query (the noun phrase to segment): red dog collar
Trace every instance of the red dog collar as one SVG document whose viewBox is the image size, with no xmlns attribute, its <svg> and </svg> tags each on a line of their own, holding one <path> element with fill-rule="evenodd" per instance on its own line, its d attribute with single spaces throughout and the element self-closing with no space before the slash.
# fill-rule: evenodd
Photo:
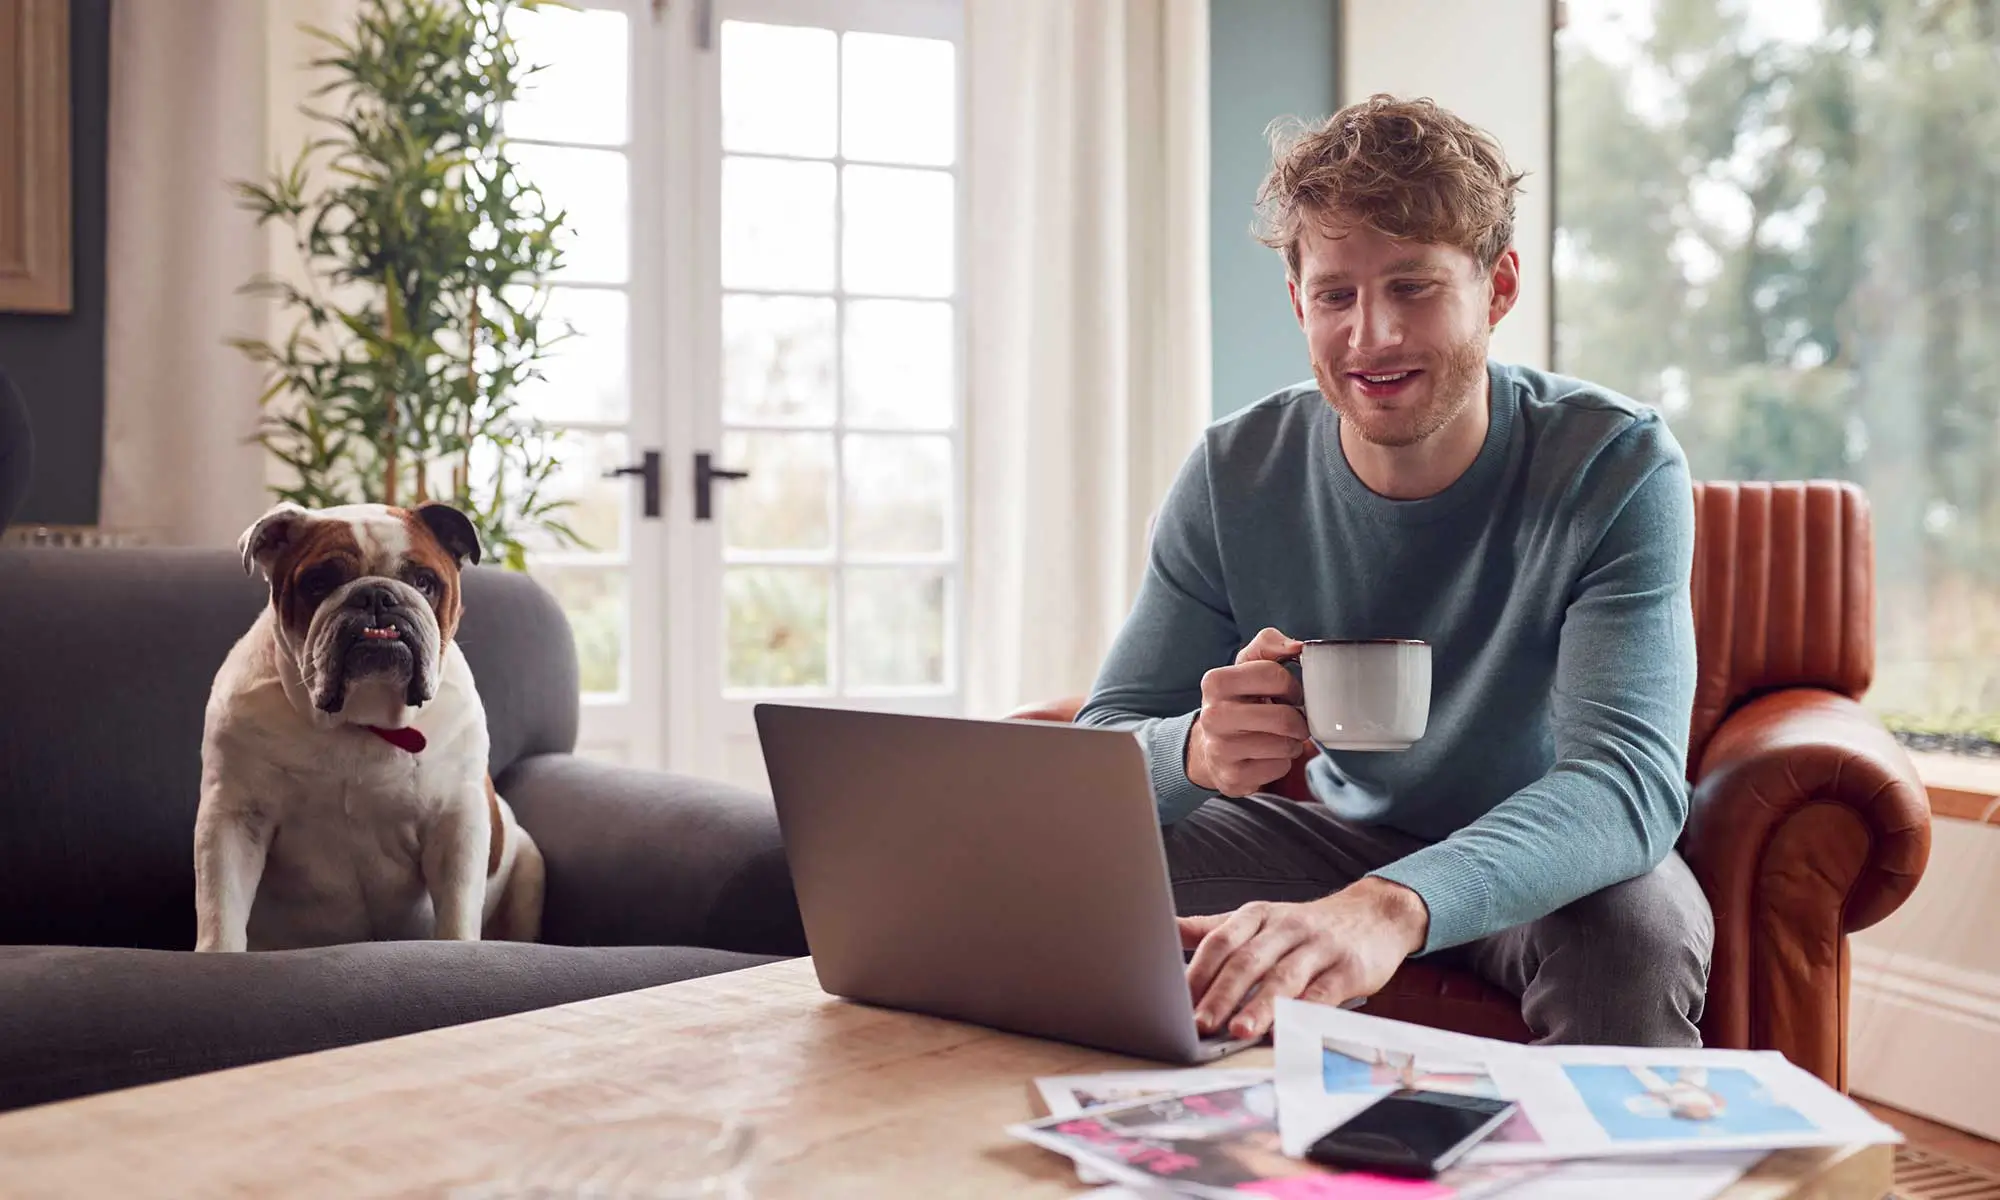
<svg viewBox="0 0 2000 1200">
<path fill-rule="evenodd" d="M 414 727 L 408 727 L 392 729 L 369 725 L 363 727 L 386 741 L 412 754 L 422 751 L 427 744 L 424 735 Z"/>
</svg>

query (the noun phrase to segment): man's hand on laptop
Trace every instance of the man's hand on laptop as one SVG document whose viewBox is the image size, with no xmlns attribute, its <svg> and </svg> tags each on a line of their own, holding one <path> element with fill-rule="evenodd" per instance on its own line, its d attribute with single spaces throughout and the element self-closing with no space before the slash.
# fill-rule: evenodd
<svg viewBox="0 0 2000 1200">
<path fill-rule="evenodd" d="M 1298 705 L 1304 700 L 1298 679 L 1282 664 L 1300 653 L 1303 643 L 1267 627 L 1240 651 L 1233 665 L 1209 670 L 1202 678 L 1202 708 L 1187 734 L 1186 773 L 1194 785 L 1229 796 L 1245 796 L 1287 775 L 1297 757 L 1313 748 L 1307 723 Z"/>
<path fill-rule="evenodd" d="M 1428 908 L 1413 889 L 1372 876 L 1320 900 L 1302 903 L 1253 902 L 1227 914 L 1178 919 L 1183 946 L 1196 951 L 1187 969 L 1199 1033 L 1207 1037 L 1227 1024 L 1230 1037 L 1260 1037 L 1272 1028 L 1277 997 L 1294 998 L 1333 1005 L 1378 992 L 1405 958 L 1421 949 L 1428 935 Z"/>
</svg>

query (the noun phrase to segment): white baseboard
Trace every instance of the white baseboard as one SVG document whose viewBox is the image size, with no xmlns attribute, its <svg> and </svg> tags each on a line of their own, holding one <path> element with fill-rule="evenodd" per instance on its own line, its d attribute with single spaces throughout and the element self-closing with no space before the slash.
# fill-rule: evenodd
<svg viewBox="0 0 2000 1200">
<path fill-rule="evenodd" d="M 1992 1139 L 2000 1140 L 2000 975 L 1903 955 L 1850 941 L 1853 958 L 1849 1036 L 1849 1083 L 1852 1093 Z"/>
</svg>

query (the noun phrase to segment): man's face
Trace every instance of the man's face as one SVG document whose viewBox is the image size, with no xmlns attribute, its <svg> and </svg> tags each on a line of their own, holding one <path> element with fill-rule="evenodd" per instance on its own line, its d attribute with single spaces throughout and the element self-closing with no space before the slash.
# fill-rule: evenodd
<svg viewBox="0 0 2000 1200">
<path fill-rule="evenodd" d="M 1412 446 L 1430 438 L 1484 395 L 1485 363 L 1491 328 L 1511 306 L 1518 292 L 1518 256 L 1510 247 L 1489 274 L 1470 253 L 1453 246 L 1395 240 L 1364 226 L 1308 222 L 1300 237 L 1300 278 L 1289 283 L 1294 310 L 1305 333 L 1316 380 L 1327 399 L 1365 441 L 1386 446 Z"/>
</svg>

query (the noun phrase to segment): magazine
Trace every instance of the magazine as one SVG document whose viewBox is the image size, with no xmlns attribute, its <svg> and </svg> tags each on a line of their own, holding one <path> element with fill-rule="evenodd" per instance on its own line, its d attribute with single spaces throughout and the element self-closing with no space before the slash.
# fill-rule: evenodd
<svg viewBox="0 0 2000 1200">
<path fill-rule="evenodd" d="M 1050 1116 L 1066 1116 L 1092 1108 L 1153 1099 L 1183 1091 L 1191 1091 L 1267 1082 L 1273 1078 L 1269 1069 L 1244 1070 L 1191 1068 L 1179 1070 L 1143 1070 L 1045 1077 L 1034 1082 Z M 1106 1176 L 1079 1160 L 1075 1166 L 1080 1180 L 1088 1183 L 1108 1181 Z M 1098 1192 L 1100 1200 L 1109 1200 L 1105 1191 Z"/>
<path fill-rule="evenodd" d="M 1782 1148 L 1901 1141 L 1899 1133 L 1776 1052 L 1517 1046 L 1293 1000 L 1277 1002 L 1275 1063 L 1283 1148 L 1294 1154 L 1381 1095 L 1399 1086 L 1510 1098 L 1521 1106 L 1515 1118 L 1469 1153 L 1465 1161 L 1484 1164 L 1684 1153 L 1689 1149 L 1763 1151 Z"/>
<path fill-rule="evenodd" d="M 1404 1179 L 1329 1169 L 1285 1153 L 1279 1137 L 1276 1087 L 1268 1080 L 1172 1093 L 1132 1102 L 1101 1106 L 1009 1127 L 1009 1134 L 1066 1155 L 1110 1181 L 1141 1189 L 1167 1189 L 1183 1195 L 1236 1198 L 1254 1194 L 1286 1200 L 1434 1200 L 1491 1196 L 1539 1171 L 1538 1167 L 1513 1165 L 1456 1168 L 1433 1180 Z"/>
</svg>

